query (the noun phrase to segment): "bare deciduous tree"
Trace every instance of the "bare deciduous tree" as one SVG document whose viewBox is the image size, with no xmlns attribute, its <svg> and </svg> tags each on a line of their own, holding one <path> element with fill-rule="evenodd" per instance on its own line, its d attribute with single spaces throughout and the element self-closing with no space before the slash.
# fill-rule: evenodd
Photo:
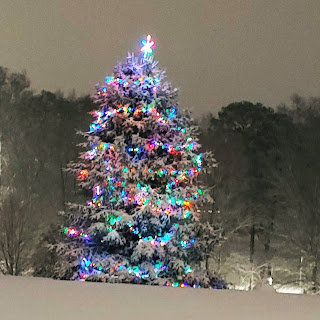
<svg viewBox="0 0 320 320">
<path fill-rule="evenodd" d="M 27 204 L 24 203 L 18 200 L 16 194 L 8 189 L 2 188 L 1 193 L 3 196 L 0 205 L 0 251 L 5 263 L 6 272 L 11 275 L 18 275 L 21 270 L 22 257 L 24 253 L 27 231 L 27 221 L 25 212 Z"/>
</svg>

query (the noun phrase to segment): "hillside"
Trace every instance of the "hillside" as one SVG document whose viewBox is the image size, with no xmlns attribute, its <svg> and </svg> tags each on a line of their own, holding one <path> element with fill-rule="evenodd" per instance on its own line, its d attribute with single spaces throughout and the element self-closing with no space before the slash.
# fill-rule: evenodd
<svg viewBox="0 0 320 320">
<path fill-rule="evenodd" d="M 319 319 L 320 311 L 320 301 L 319 296 L 315 296 L 276 294 L 271 287 L 251 292 L 244 292 L 229 290 L 216 290 L 138 286 L 130 285 L 59 281 L 48 279 L 0 276 L 0 319 L 15 320 L 19 319 L 30 320 L 44 319 L 49 320 L 57 319 L 62 320 L 69 319 L 115 319 L 119 320 L 126 319 L 138 320 L 183 319 L 220 319 L 227 320 L 231 319 L 260 320 L 269 319 L 276 320 L 299 319 L 308 320 Z"/>
</svg>

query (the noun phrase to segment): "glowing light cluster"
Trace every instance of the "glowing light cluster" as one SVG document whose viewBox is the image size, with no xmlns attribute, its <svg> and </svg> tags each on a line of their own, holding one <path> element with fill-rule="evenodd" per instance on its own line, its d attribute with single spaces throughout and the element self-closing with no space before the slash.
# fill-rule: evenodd
<svg viewBox="0 0 320 320">
<path fill-rule="evenodd" d="M 85 180 L 88 176 L 88 171 L 86 170 L 80 170 L 79 172 L 78 179 L 81 180 Z"/>
<path fill-rule="evenodd" d="M 110 268 L 111 275 L 112 274 L 123 271 L 127 271 L 128 273 L 133 275 L 137 278 L 145 279 L 150 277 L 148 270 L 144 270 L 141 266 L 128 266 L 122 265 L 118 263 L 114 267 Z M 97 274 L 102 276 L 104 278 L 105 271 L 102 266 L 98 266 L 89 259 L 84 257 L 81 261 L 82 273 L 80 278 L 84 279 L 88 278 L 88 276 Z M 167 270 L 168 267 L 162 262 L 158 262 L 153 265 L 153 270 L 155 275 L 157 276 L 163 271 Z"/>
<path fill-rule="evenodd" d="M 132 222 L 128 221 L 125 225 L 129 226 L 129 230 L 134 234 L 138 235 L 143 241 L 147 241 L 148 242 L 153 246 L 164 246 L 171 240 L 173 232 L 174 232 L 174 228 L 172 229 L 170 233 L 165 233 L 163 236 L 160 232 L 159 234 L 153 237 L 151 236 L 144 237 L 142 238 L 141 234 L 137 228 L 134 228 Z M 110 232 L 116 229 L 116 227 L 120 225 L 121 218 L 119 215 L 118 217 L 110 215 L 107 219 L 109 223 L 108 231 Z M 183 248 L 189 248 L 197 241 L 194 239 L 189 240 L 191 241 L 187 241 L 181 240 L 179 241 L 179 245 Z M 188 273 L 192 271 L 193 270 L 189 269 L 188 268 L 189 271 L 185 273 Z"/>
<path fill-rule="evenodd" d="M 184 144 L 176 145 L 168 144 L 164 144 L 156 140 L 151 141 L 148 145 L 148 151 L 155 150 L 161 147 L 161 149 L 166 149 L 168 153 L 173 154 L 174 154 L 185 149 L 188 150 L 193 150 L 197 148 L 197 146 L 191 137 L 188 137 L 187 140 L 188 141 Z"/>
<path fill-rule="evenodd" d="M 176 287 L 185 288 L 189 287 L 196 288 L 200 289 L 202 287 L 199 285 L 195 284 L 191 286 L 186 282 L 174 282 L 166 281 L 163 285 L 163 286 L 172 287 Z"/>
<path fill-rule="evenodd" d="M 167 204 L 167 200 L 162 201 L 158 200 L 154 203 L 148 199 L 144 194 L 150 190 L 150 186 L 138 182 L 136 185 L 127 190 L 123 189 L 125 187 L 126 183 L 113 177 L 109 177 L 105 184 L 114 191 L 117 187 L 122 188 L 122 191 L 120 192 L 121 198 L 126 204 L 136 204 L 140 206 L 148 204 L 153 211 L 157 213 L 162 212 L 168 215 L 170 215 L 172 211 L 176 207 L 180 207 L 189 208 L 193 207 L 193 201 L 197 199 L 204 192 L 200 189 L 193 193 L 187 193 L 186 197 L 178 199 L 170 197 L 168 202 L 171 207 L 163 208 Z M 87 203 L 88 206 L 99 207 L 103 204 L 103 195 L 104 189 L 99 186 L 95 186 L 93 189 L 93 199 Z M 176 179 L 168 185 L 171 187 L 175 185 L 179 184 L 180 180 Z M 187 218 L 191 215 L 190 211 L 186 211 L 183 216 Z M 136 193 L 135 190 L 139 190 L 144 193 Z"/>
<path fill-rule="evenodd" d="M 93 199 L 86 204 L 89 206 L 98 207 L 102 206 L 103 202 L 103 193 L 104 189 L 99 186 L 95 186 L 93 189 Z"/>
<path fill-rule="evenodd" d="M 76 228 L 69 227 L 65 227 L 64 229 L 64 233 L 69 236 L 72 237 L 80 237 L 88 240 L 89 238 L 90 240 L 90 236 L 87 234 L 83 232 L 81 232 L 75 229 Z"/>
<path fill-rule="evenodd" d="M 186 178 L 186 176 L 194 176 L 198 174 L 201 169 L 201 166 L 197 168 L 192 168 L 188 170 L 178 170 L 173 168 L 171 169 L 164 169 L 154 170 L 150 168 L 146 168 L 145 171 L 145 172 L 150 173 L 154 173 L 160 176 L 161 177 L 165 175 L 177 176 L 179 177 L 180 175 L 180 180 L 182 180 Z"/>
<path fill-rule="evenodd" d="M 110 189 L 115 189 L 115 187 L 125 187 L 126 183 L 126 182 L 121 180 L 114 177 L 107 177 L 106 179 L 107 181 L 105 183 L 106 186 L 110 186 L 112 188 Z"/>
<path fill-rule="evenodd" d="M 117 86 L 121 86 L 125 88 L 130 86 L 130 85 L 136 88 L 139 85 L 146 85 L 150 87 L 151 85 L 151 87 L 159 83 L 160 79 L 156 77 L 145 77 L 143 76 L 134 78 L 134 80 L 131 76 L 130 79 L 124 79 L 117 77 L 113 77 L 107 76 L 106 79 L 106 84 L 108 85 Z M 106 95 L 108 91 L 107 87 L 98 90 L 98 95 Z"/>
<path fill-rule="evenodd" d="M 96 110 L 92 112 L 92 115 L 97 118 L 90 126 L 90 132 L 94 132 L 102 130 L 107 126 L 107 120 L 117 114 L 123 114 L 128 116 L 132 116 L 138 119 L 143 115 L 147 115 L 147 116 L 151 115 L 155 117 L 159 123 L 163 124 L 167 122 L 167 118 L 172 119 L 176 113 L 176 109 L 174 107 L 167 109 L 165 114 L 163 114 L 157 110 L 153 103 L 145 106 L 141 105 L 137 107 L 134 107 L 118 105 L 117 108 L 110 109 L 106 111 Z"/>
<path fill-rule="evenodd" d="M 127 150 L 128 153 L 132 153 L 139 154 L 144 152 L 144 148 L 142 147 L 128 147 Z"/>
<path fill-rule="evenodd" d="M 102 143 L 93 145 L 91 150 L 86 153 L 85 158 L 91 160 L 94 158 L 99 150 L 103 152 L 104 151 L 107 149 L 110 150 L 114 150 L 114 146 L 109 143 L 105 143 L 101 142 Z"/>
<path fill-rule="evenodd" d="M 179 243 L 182 248 L 190 248 L 192 245 L 193 244 L 195 243 L 195 239 L 191 239 L 190 241 L 180 240 L 180 241 Z"/>
<path fill-rule="evenodd" d="M 150 186 L 144 184 L 139 182 L 132 186 L 126 190 L 125 187 L 127 182 L 119 180 L 114 177 L 108 177 L 105 183 L 106 187 L 110 188 L 111 190 L 115 190 L 116 188 L 120 188 L 119 195 L 126 205 L 135 204 L 140 206 L 144 205 L 148 205 L 156 213 L 164 213 L 168 215 L 177 208 L 182 207 L 189 209 L 193 207 L 193 201 L 199 198 L 203 193 L 201 189 L 199 189 L 193 193 L 187 193 L 186 197 L 178 199 L 174 197 L 170 197 L 168 202 L 165 200 L 158 200 L 154 203 L 147 198 L 145 194 L 150 190 Z M 93 189 L 93 196 L 92 200 L 87 202 L 87 206 L 98 207 L 103 206 L 104 198 L 103 194 L 105 189 L 99 186 L 95 186 Z M 167 189 L 179 184 L 181 180 L 175 179 L 167 185 Z M 191 213 L 188 209 L 184 214 L 184 218 L 190 217 Z M 165 207 L 168 203 L 170 206 Z M 139 189 L 139 192 L 135 191 Z M 107 193 L 110 194 L 110 191 Z"/>
<path fill-rule="evenodd" d="M 117 269 L 117 271 L 124 269 L 126 269 L 127 270 L 129 274 L 133 274 L 137 277 L 140 278 L 145 279 L 150 277 L 149 272 L 138 266 L 132 266 L 127 267 L 123 266 L 119 266 Z M 154 265 L 153 266 L 154 272 L 157 277 L 161 271 L 165 271 L 167 268 L 168 267 L 161 262 L 159 262 Z"/>
<path fill-rule="evenodd" d="M 107 223 L 109 223 L 108 230 L 110 232 L 114 230 L 115 230 L 116 226 L 119 225 L 122 219 L 122 217 L 121 216 L 117 216 L 109 215 L 107 218 Z"/>
<path fill-rule="evenodd" d="M 171 234 L 169 233 L 165 233 L 163 236 L 159 235 L 154 237 L 148 236 L 149 237 L 144 237 L 143 240 L 146 241 L 150 242 L 151 245 L 156 246 L 161 245 L 159 246 L 164 246 L 169 242 L 171 238 Z"/>
</svg>

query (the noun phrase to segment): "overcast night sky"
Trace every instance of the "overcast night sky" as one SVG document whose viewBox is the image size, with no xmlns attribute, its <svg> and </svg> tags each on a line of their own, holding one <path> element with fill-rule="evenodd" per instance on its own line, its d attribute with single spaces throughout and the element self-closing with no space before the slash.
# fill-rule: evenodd
<svg viewBox="0 0 320 320">
<path fill-rule="evenodd" d="M 139 41 L 150 32 L 156 42 L 155 57 L 167 71 L 170 80 L 181 89 L 181 100 L 183 105 L 194 110 L 198 114 L 217 110 L 222 106 L 235 101 L 248 100 L 273 106 L 288 99 L 294 92 L 307 96 L 320 94 L 320 0 L 314 0 L 227 0 L 94 0 L 88 1 L 76 0 L 19 0 L 0 0 L 0 65 L 16 71 L 26 70 L 32 81 L 32 87 L 38 90 L 45 89 L 54 91 L 60 88 L 66 92 L 76 89 L 77 93 L 92 93 L 97 82 L 103 81 L 106 74 L 110 74 L 116 62 L 124 58 L 128 51 L 139 52 Z"/>
</svg>

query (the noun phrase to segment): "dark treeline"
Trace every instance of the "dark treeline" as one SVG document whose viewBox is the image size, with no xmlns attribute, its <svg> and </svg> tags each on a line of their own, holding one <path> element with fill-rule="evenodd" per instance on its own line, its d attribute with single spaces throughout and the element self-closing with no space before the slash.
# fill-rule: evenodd
<svg viewBox="0 0 320 320">
<path fill-rule="evenodd" d="M 0 153 L 1 173 L 0 177 L 2 205 L 0 213 L 0 250 L 4 259 L 3 266 L 10 274 L 17 274 L 23 269 L 31 265 L 29 259 L 32 255 L 36 241 L 42 231 L 48 232 L 48 224 L 56 222 L 58 211 L 64 210 L 66 201 L 72 201 L 81 196 L 74 180 L 66 175 L 64 169 L 69 161 L 76 159 L 79 151 L 77 144 L 81 141 L 81 137 L 76 134 L 76 130 L 84 130 L 88 127 L 90 120 L 89 112 L 92 108 L 92 103 L 90 97 L 83 97 L 77 98 L 72 94 L 66 97 L 60 92 L 55 93 L 43 91 L 39 94 L 34 93 L 30 88 L 30 82 L 24 73 L 11 73 L 4 68 L 0 68 L 0 135 L 1 149 Z"/>
<path fill-rule="evenodd" d="M 249 102 L 232 103 L 220 111 L 217 117 L 212 116 L 205 121 L 201 139 L 204 150 L 213 150 L 219 165 L 212 177 L 208 178 L 214 188 L 215 206 L 215 219 L 221 221 L 228 240 L 213 254 L 213 265 L 224 275 L 233 274 L 234 282 L 251 285 L 268 276 L 272 276 L 276 282 L 289 283 L 302 282 L 308 287 L 318 291 L 319 278 L 320 238 L 319 186 L 320 164 L 318 160 L 320 148 L 320 98 L 304 99 L 296 95 L 292 97 L 291 103 L 287 105 L 283 104 L 275 109 L 268 108 L 260 104 L 253 104 Z"/>
<path fill-rule="evenodd" d="M 214 248 L 205 266 L 229 281 L 240 286 L 252 286 L 272 275 L 276 283 L 297 283 L 317 292 L 319 283 L 320 236 L 319 193 L 320 163 L 318 159 L 320 148 L 320 98 L 305 99 L 296 95 L 292 98 L 290 103 L 271 108 L 248 102 L 233 103 L 221 109 L 217 116 L 209 115 L 198 121 L 202 131 L 200 139 L 204 151 L 210 150 L 214 152 L 218 165 L 213 174 L 205 177 L 215 200 L 214 208 L 200 208 L 209 221 L 221 223 L 226 239 L 221 246 Z M 46 91 L 35 93 L 30 88 L 30 82 L 24 73 L 12 73 L 0 67 L 0 183 L 1 187 L 0 228 L 0 268 L 5 273 L 16 274 L 33 269 L 36 275 L 49 276 L 56 256 L 46 248 L 46 244 L 54 243 L 60 235 L 59 228 L 55 227 L 59 221 L 57 212 L 65 210 L 65 203 L 72 201 L 83 202 L 84 196 L 73 177 L 68 177 L 64 170 L 68 162 L 76 159 L 79 151 L 77 144 L 83 140 L 75 131 L 88 129 L 91 119 L 89 111 L 93 109 L 93 103 L 90 97 L 65 96 L 60 92 L 53 93 Z"/>
</svg>

